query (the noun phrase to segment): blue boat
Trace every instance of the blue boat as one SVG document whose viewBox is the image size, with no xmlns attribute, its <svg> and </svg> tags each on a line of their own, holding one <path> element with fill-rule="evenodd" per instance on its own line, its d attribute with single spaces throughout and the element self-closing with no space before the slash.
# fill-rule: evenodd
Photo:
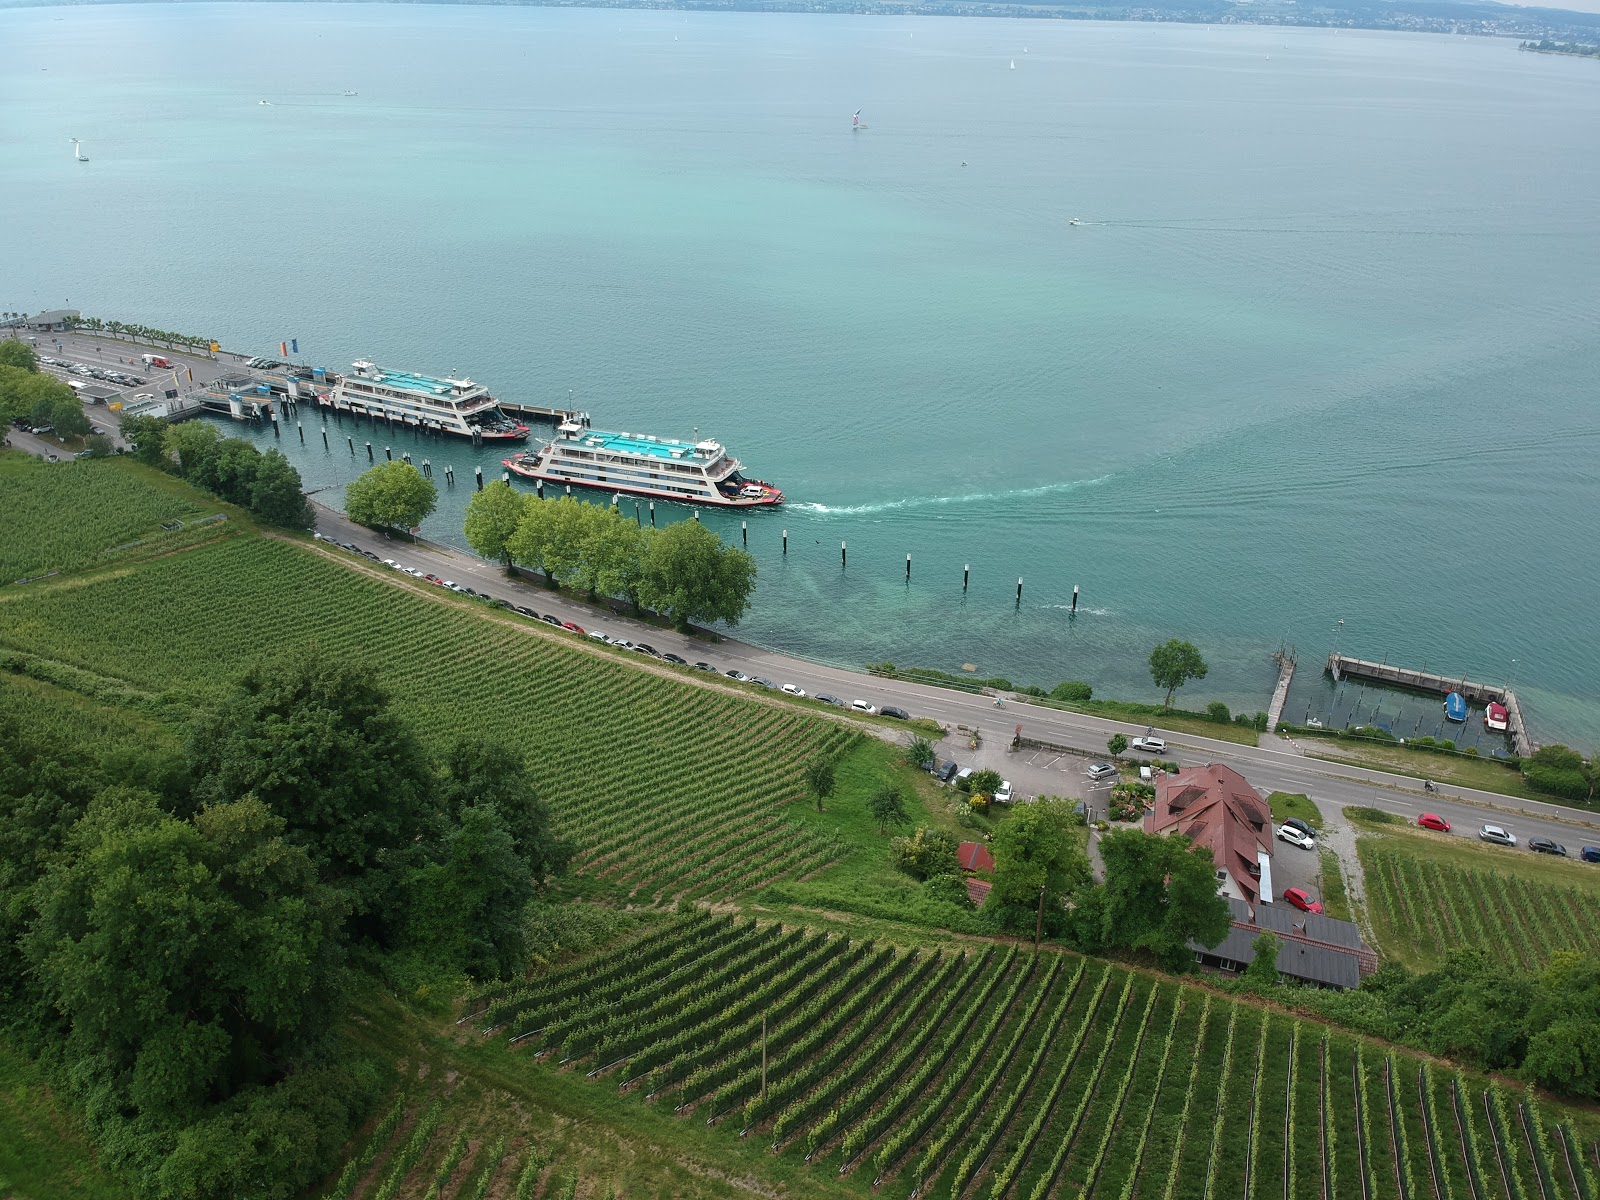
<svg viewBox="0 0 1600 1200">
<path fill-rule="evenodd" d="M 1444 707 L 1446 719 L 1457 722 L 1465 722 L 1467 718 L 1467 704 L 1463 696 L 1456 692 L 1452 692 L 1447 695 Z"/>
</svg>

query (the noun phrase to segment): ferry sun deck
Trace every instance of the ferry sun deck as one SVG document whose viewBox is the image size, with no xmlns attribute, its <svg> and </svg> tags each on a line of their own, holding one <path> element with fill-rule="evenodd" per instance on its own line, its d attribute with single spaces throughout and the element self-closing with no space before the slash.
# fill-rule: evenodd
<svg viewBox="0 0 1600 1200">
<path fill-rule="evenodd" d="M 529 433 L 528 427 L 507 417 L 487 388 L 468 378 L 439 378 L 385 369 L 368 360 L 354 362 L 352 372 L 338 377 L 330 393 L 317 392 L 317 402 L 333 409 L 486 441 L 525 441 Z"/>
<path fill-rule="evenodd" d="M 647 435 L 595 430 L 576 422 L 562 422 L 554 439 L 534 450 L 504 460 L 503 465 L 516 475 L 546 484 L 571 485 L 698 505 L 726 507 L 750 507 L 782 503 L 782 491 L 766 482 L 744 477 L 740 463 L 716 440 L 684 442 Z"/>
</svg>

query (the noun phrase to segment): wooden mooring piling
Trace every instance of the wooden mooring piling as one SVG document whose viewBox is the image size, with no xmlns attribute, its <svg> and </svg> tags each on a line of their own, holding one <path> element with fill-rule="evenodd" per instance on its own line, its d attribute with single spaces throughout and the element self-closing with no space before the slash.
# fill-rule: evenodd
<svg viewBox="0 0 1600 1200">
<path fill-rule="evenodd" d="M 1335 683 L 1348 678 L 1445 696 L 1456 691 L 1470 704 L 1484 705 L 1492 701 L 1504 705 L 1508 715 L 1508 732 L 1514 754 L 1524 758 L 1537 748 L 1530 736 L 1515 693 L 1507 687 L 1475 682 L 1464 677 L 1449 677 L 1434 673 L 1409 669 L 1392 664 L 1356 659 L 1334 653 L 1328 657 L 1326 670 Z"/>
</svg>

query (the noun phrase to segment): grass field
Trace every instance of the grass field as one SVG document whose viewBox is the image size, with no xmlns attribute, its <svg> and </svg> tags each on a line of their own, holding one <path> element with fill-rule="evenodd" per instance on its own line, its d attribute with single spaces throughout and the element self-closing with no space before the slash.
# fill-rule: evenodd
<svg viewBox="0 0 1600 1200">
<path fill-rule="evenodd" d="M 201 527 L 169 532 L 159 528 L 163 522 L 191 522 L 223 511 L 223 505 L 154 470 L 125 460 L 85 460 L 49 464 L 22 452 L 0 451 L 0 512 L 5 514 L 5 537 L 0 539 L 0 583 L 93 565 L 132 552 L 144 554 L 218 534 L 217 530 Z"/>
<path fill-rule="evenodd" d="M 1358 848 L 1366 881 L 1366 905 L 1383 953 L 1418 969 L 1436 966 L 1449 946 L 1476 946 L 1511 966 L 1537 970 L 1559 949 L 1592 955 L 1600 952 L 1600 866 L 1533 854 L 1523 848 L 1492 847 L 1463 836 L 1438 834 L 1397 825 L 1359 823 Z"/>
<path fill-rule="evenodd" d="M 1322 828 L 1322 820 L 1320 812 L 1315 803 L 1305 795 L 1281 792 L 1273 792 L 1268 797 L 1269 809 L 1274 822 L 1279 825 L 1287 818 L 1294 817 L 1306 822 L 1312 829 L 1320 832 Z"/>
<path fill-rule="evenodd" d="M 97 1168 L 87 1140 L 75 1118 L 59 1105 L 35 1066 L 0 1043 L 0 1197 L 18 1200 L 122 1200 L 130 1195 L 126 1188 Z"/>
<path fill-rule="evenodd" d="M 1584 1196 L 1567 1152 L 1593 1147 L 1593 1121 L 1549 1108 L 1525 1109 L 1522 1096 L 1344 1035 L 1170 981 L 1068 955 L 990 944 L 947 951 L 864 941 L 834 933 L 699 913 L 603 955 L 469 1000 L 477 1025 L 500 1034 L 469 1041 L 479 1065 L 494 1064 L 506 1087 L 546 1095 L 590 1088 L 608 1116 L 730 1165 L 768 1156 L 762 1177 L 796 1182 L 799 1195 L 874 1191 L 883 1196 L 998 1197 L 1094 1196 L 1168 1200 L 1216 1197 L 1428 1196 L 1431 1171 L 1458 1172 L 1449 1196 L 1470 1197 L 1462 1163 L 1506 1161 L 1515 1191 L 1481 1173 L 1481 1197 L 1540 1196 L 1530 1171 L 1541 1170 L 1551 1197 Z M 764 1020 L 768 1091 L 761 1092 Z"/>
<path fill-rule="evenodd" d="M 1580 804 L 1540 792 L 1530 787 L 1517 769 L 1490 759 L 1435 753 L 1420 749 L 1412 750 L 1398 746 L 1357 743 L 1318 738 L 1305 738 L 1302 743 L 1309 756 L 1327 761 L 1384 770 L 1453 786 L 1477 789 L 1519 798 L 1584 807 Z"/>
<path fill-rule="evenodd" d="M 845 842 L 785 818 L 784 804 L 804 795 L 800 765 L 814 753 L 845 754 L 861 735 L 786 705 L 756 702 L 718 688 L 698 687 L 583 648 L 568 636 L 514 616 L 490 616 L 480 605 L 370 577 L 303 545 L 251 535 L 232 538 L 140 564 L 40 583 L 0 595 L 0 643 L 149 690 L 185 694 L 202 703 L 252 661 L 309 640 L 323 652 L 365 662 L 392 692 L 398 709 L 435 749 L 469 731 L 503 739 L 524 749 L 563 832 L 580 846 L 579 868 L 646 902 L 736 894 L 776 879 L 807 874 L 847 853 Z"/>
</svg>

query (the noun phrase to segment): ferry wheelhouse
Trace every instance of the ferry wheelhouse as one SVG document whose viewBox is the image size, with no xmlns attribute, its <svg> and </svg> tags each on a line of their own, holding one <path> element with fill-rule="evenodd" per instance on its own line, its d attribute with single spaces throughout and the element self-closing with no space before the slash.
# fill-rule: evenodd
<svg viewBox="0 0 1600 1200">
<path fill-rule="evenodd" d="M 319 404 L 339 411 L 399 422 L 409 426 L 488 441 L 526 441 L 529 427 L 507 417 L 487 388 L 467 378 L 440 378 L 385 369 L 368 360 L 354 362 L 352 372 L 339 377 L 331 392 L 317 394 Z"/>
<path fill-rule="evenodd" d="M 546 484 L 579 486 L 694 505 L 748 507 L 781 504 L 784 494 L 770 483 L 745 477 L 740 463 L 716 440 L 685 442 L 645 435 L 595 430 L 576 422 L 562 422 L 554 439 L 535 450 L 504 460 L 503 465 L 514 474 Z"/>
</svg>

